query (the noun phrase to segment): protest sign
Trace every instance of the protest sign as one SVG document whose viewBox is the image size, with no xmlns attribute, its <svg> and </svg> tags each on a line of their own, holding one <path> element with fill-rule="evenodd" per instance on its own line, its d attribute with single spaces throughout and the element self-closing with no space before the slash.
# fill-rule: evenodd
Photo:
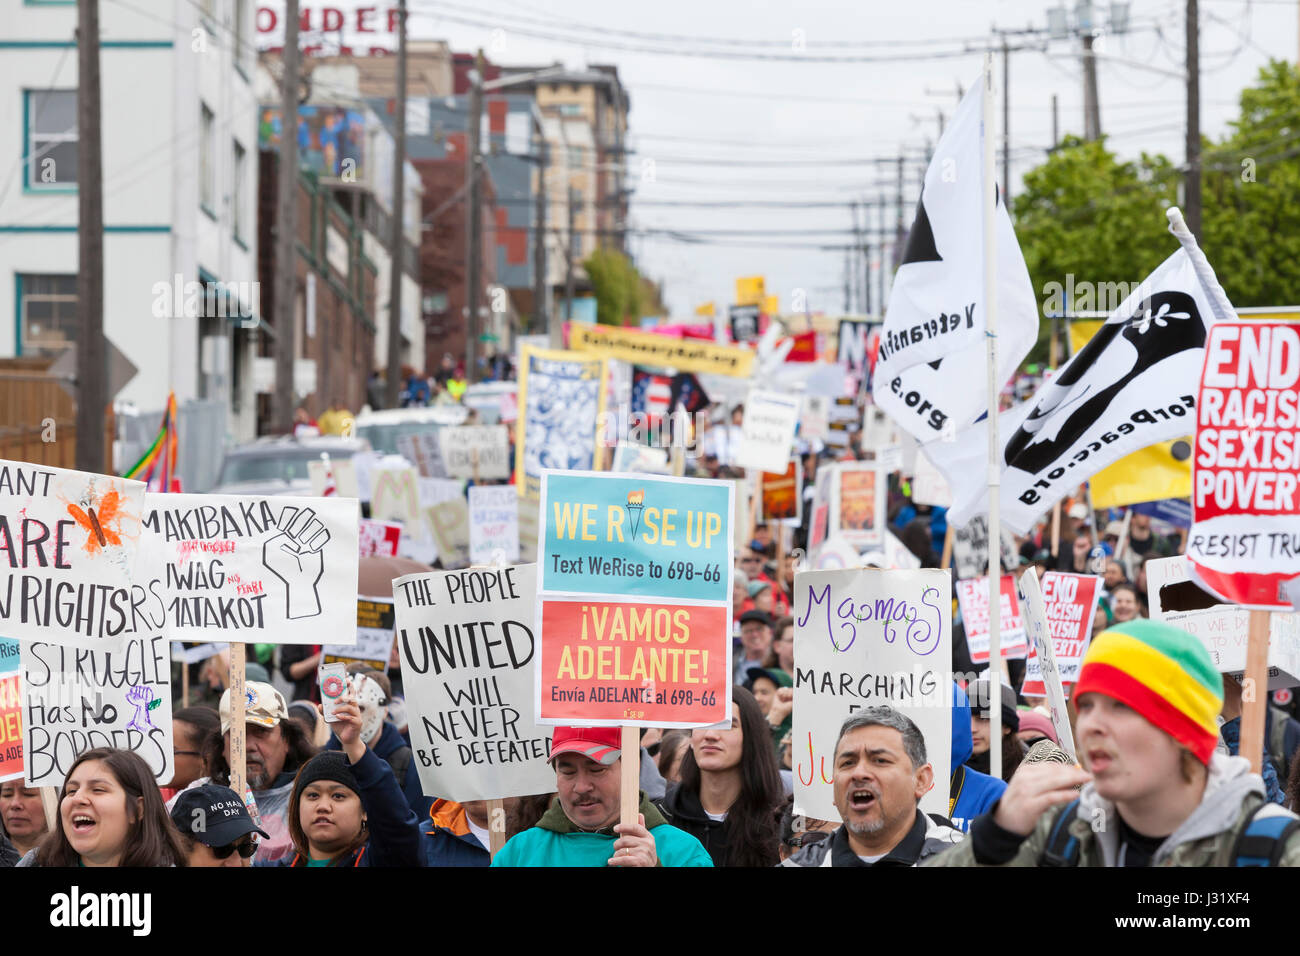
<svg viewBox="0 0 1300 956">
<path fill-rule="evenodd" d="M 883 541 L 885 518 L 885 500 L 886 482 L 882 474 L 870 463 L 841 463 L 831 468 L 830 513 L 830 525 L 832 532 L 837 531 L 849 541 L 862 546 L 880 545 Z"/>
<path fill-rule="evenodd" d="M 954 528 L 953 555 L 956 577 L 965 578 L 987 575 L 989 567 L 988 543 L 989 537 L 987 515 L 980 515 L 973 518 L 964 527 Z M 1019 567 L 1019 557 L 1013 536 L 1003 527 L 1000 534 L 1001 546 L 1000 569 L 1007 570 Z"/>
<path fill-rule="evenodd" d="M 814 550 L 810 570 L 835 570 L 864 567 L 864 562 L 862 556 L 858 549 L 839 535 L 834 535 L 819 543 Z"/>
<path fill-rule="evenodd" d="M 439 438 L 443 463 L 448 477 L 475 480 L 502 480 L 510 477 L 508 432 L 505 425 L 478 425 L 440 429 Z"/>
<path fill-rule="evenodd" d="M 334 496 L 355 498 L 359 497 L 359 486 L 356 471 L 350 459 L 344 458 L 331 459 L 324 458 L 316 460 L 310 460 L 306 463 L 313 497 Z"/>
<path fill-rule="evenodd" d="M 1044 573 L 1040 582 L 1034 577 L 1033 597 L 1041 605 L 1046 638 L 1050 642 L 1052 665 L 1065 692 L 1077 681 L 1082 659 L 1090 641 L 1102 583 L 1100 577 L 1051 571 Z M 1026 696 L 1046 696 L 1040 671 L 1043 655 L 1035 649 L 1032 631 L 1022 693 Z M 1027 616 L 1029 609 L 1022 605 L 1021 610 L 1027 630 L 1033 622 Z M 1025 588 L 1022 574 L 1021 595 Z"/>
<path fill-rule="evenodd" d="M 169 644 L 164 636 L 125 637 L 118 649 L 86 651 L 40 642 L 21 642 L 25 782 L 28 787 L 60 786 L 77 755 L 95 747 L 112 747 L 133 751 L 144 760 L 160 785 L 171 780 L 174 770 Z"/>
<path fill-rule="evenodd" d="M 400 523 L 361 518 L 358 523 L 359 557 L 397 556 L 402 527 Z"/>
<path fill-rule="evenodd" d="M 662 474 L 666 475 L 671 473 L 668 449 L 640 445 L 620 444 L 614 447 L 611 472 L 624 473 Z"/>
<path fill-rule="evenodd" d="M 539 512 L 542 521 L 538 586 L 536 700 L 538 723 L 619 726 L 694 727 L 730 720 L 732 578 L 734 485 L 728 481 L 544 471 Z"/>
<path fill-rule="evenodd" d="M 830 397 L 818 395 L 805 395 L 803 399 L 803 406 L 799 420 L 798 433 L 801 438 L 810 441 L 817 439 L 824 439 L 827 431 L 829 421 Z"/>
<path fill-rule="evenodd" d="M 951 612 L 949 574 L 938 570 L 907 571 L 851 569 L 801 572 L 795 578 L 794 631 L 795 660 L 793 758 L 796 812 L 827 821 L 840 819 L 833 802 L 834 749 L 840 726 L 852 711 L 887 703 L 909 716 L 922 732 L 935 785 L 919 802 L 922 812 L 947 814 L 951 733 Z"/>
<path fill-rule="evenodd" d="M 1237 605 L 1220 603 L 1217 597 L 1201 589 L 1192 578 L 1187 556 L 1148 560 L 1145 565 L 1151 619 L 1164 621 L 1197 637 L 1209 652 L 1212 662 L 1219 671 L 1240 680 L 1245 672 L 1248 645 L 1250 610 Z M 1268 690 L 1300 686 L 1300 613 L 1271 613 L 1269 617 L 1267 667 Z"/>
<path fill-rule="evenodd" d="M 229 643 L 218 643 L 210 642 L 198 644 L 178 642 L 173 642 L 171 646 L 171 660 L 188 665 L 202 662 L 229 649 Z"/>
<path fill-rule="evenodd" d="M 595 466 L 594 454 L 604 412 L 607 375 L 605 359 L 559 351 L 543 351 L 526 347 L 521 350 L 519 374 L 519 416 L 516 426 L 515 459 L 515 483 L 521 496 L 536 498 L 539 492 L 541 471 L 546 468 L 587 469 Z M 574 332 L 585 327 L 574 326 Z"/>
<path fill-rule="evenodd" d="M 1197 410 L 1196 452 L 1193 461 L 1193 521 L 1186 550 L 1194 580 L 1226 602 L 1263 610 L 1289 610 L 1300 606 L 1300 420 L 1300 332 L 1288 323 L 1218 322 L 1209 328 Z"/>
<path fill-rule="evenodd" d="M 569 326 L 569 341 L 571 349 L 634 364 L 677 369 L 682 372 L 711 373 L 744 379 L 750 377 L 756 353 L 750 348 L 716 344 L 696 339 L 680 339 L 654 333 L 605 325 L 574 325 Z M 521 353 L 525 368 L 529 352 L 525 348 Z M 567 353 L 533 353 L 547 355 L 563 355 Z M 521 393 L 523 388 L 521 371 Z"/>
<path fill-rule="evenodd" d="M 425 510 L 437 553 L 437 558 L 445 568 L 462 567 L 469 563 L 470 532 L 467 502 L 463 497 L 446 500 Z"/>
<path fill-rule="evenodd" d="M 520 497 L 518 501 L 518 518 L 521 561 L 528 563 L 535 563 L 537 559 L 539 531 L 539 522 L 538 501 L 529 498 Z"/>
<path fill-rule="evenodd" d="M 414 760 L 424 793 L 458 801 L 501 798 L 550 792 L 555 787 L 555 774 L 548 763 L 552 729 L 537 726 L 533 718 L 534 618 L 538 567 L 534 564 L 502 568 L 409 574 L 394 580 L 398 638 Z"/>
<path fill-rule="evenodd" d="M 780 473 L 764 473 L 760 490 L 762 495 L 761 512 L 763 521 L 780 521 L 795 527 L 802 523 L 802 504 L 803 498 L 802 463 L 800 459 L 796 458 L 790 460 L 785 470 Z"/>
<path fill-rule="evenodd" d="M 848 318 L 841 318 L 838 324 L 837 361 L 844 364 L 854 375 L 861 375 L 868 367 L 868 356 L 867 341 L 874 326 L 865 321 Z"/>
<path fill-rule="evenodd" d="M 419 526 L 420 518 L 419 486 L 415 469 L 410 466 L 386 466 L 375 468 L 371 476 L 372 490 L 370 517 L 375 520 L 391 520 L 400 522 L 408 532 L 418 537 L 414 532 Z"/>
<path fill-rule="evenodd" d="M 789 458 L 800 407 L 800 396 L 754 389 L 747 396 L 742 425 L 742 436 L 735 462 L 736 466 L 774 472 L 783 471 Z"/>
<path fill-rule="evenodd" d="M 23 774 L 22 704 L 19 643 L 15 640 L 0 638 L 0 782 L 21 778 Z"/>
<path fill-rule="evenodd" d="M 987 576 L 956 581 L 956 591 L 970 658 L 975 663 L 988 662 L 990 655 L 990 613 L 988 579 Z M 1026 637 L 1014 580 L 1012 574 L 1003 574 L 1000 583 L 1000 646 L 1002 659 L 1023 659 L 1027 653 Z"/>
<path fill-rule="evenodd" d="M 491 486 L 476 485 L 469 489 L 468 511 L 470 563 L 483 564 L 500 562 L 517 563 L 520 558 L 518 511 L 518 496 L 515 488 L 509 485 Z"/>
<path fill-rule="evenodd" d="M 438 431 L 432 430 L 397 436 L 396 445 L 399 453 L 416 467 L 419 477 L 428 478 L 443 478 L 447 477 L 442 458 Z"/>
<path fill-rule="evenodd" d="M 729 305 L 728 312 L 728 320 L 732 340 L 739 344 L 746 344 L 757 341 L 759 337 L 760 308 L 758 304 L 746 305 Z"/>
<path fill-rule="evenodd" d="M 1030 644 L 1025 680 L 1021 692 L 1025 696 L 1046 697 L 1050 713 L 1050 718 L 1060 746 L 1072 759 L 1077 759 L 1061 675 L 1058 669 L 1054 646 L 1056 641 L 1042 590 L 1039 585 L 1036 570 L 1031 567 L 1020 578 L 1018 591 Z M 1087 621 L 1090 634 L 1091 617 Z M 1074 675 L 1077 679 L 1077 662 Z"/>
<path fill-rule="evenodd" d="M 323 663 L 343 663 L 347 665 L 362 663 L 382 672 L 388 671 L 394 637 L 394 612 L 393 601 L 386 597 L 358 597 L 356 603 L 356 642 L 350 645 L 323 645 L 321 651 Z"/>
<path fill-rule="evenodd" d="M 355 642 L 351 621 L 358 577 L 358 502 L 354 499 L 172 494 L 148 494 L 145 500 L 146 545 L 142 548 L 130 608 L 132 630 L 137 636 L 164 634 L 176 641 L 202 641 L 217 636 L 246 643 L 311 644 Z"/>
<path fill-rule="evenodd" d="M 90 648 L 113 645 L 131 629 L 130 594 L 139 547 L 145 487 L 141 482 L 0 459 L 0 635 L 21 640 L 39 640 Z"/>
<path fill-rule="evenodd" d="M 942 474 L 929 459 L 923 449 L 919 449 L 916 457 L 915 472 L 911 481 L 911 498 L 914 504 L 946 508 L 951 506 L 953 499 L 951 490 Z"/>
</svg>

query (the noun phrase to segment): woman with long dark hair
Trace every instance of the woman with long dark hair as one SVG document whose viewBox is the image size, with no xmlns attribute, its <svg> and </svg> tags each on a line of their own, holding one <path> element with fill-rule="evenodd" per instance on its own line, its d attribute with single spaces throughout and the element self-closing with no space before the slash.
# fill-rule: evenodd
<svg viewBox="0 0 1300 956">
<path fill-rule="evenodd" d="M 94 748 L 79 755 L 71 766 L 61 789 L 56 828 L 19 862 L 18 866 L 63 867 L 186 867 L 187 855 L 179 835 L 168 816 L 153 774 L 144 760 L 132 751 L 109 748 Z"/>
<path fill-rule="evenodd" d="M 716 866 L 743 867 L 775 866 L 779 861 L 780 828 L 775 809 L 783 802 L 784 794 L 769 727 L 752 693 L 739 686 L 733 688 L 733 716 L 730 729 L 703 728 L 694 730 L 680 767 L 681 783 L 668 791 L 663 806 L 671 824 L 698 838 Z"/>
</svg>

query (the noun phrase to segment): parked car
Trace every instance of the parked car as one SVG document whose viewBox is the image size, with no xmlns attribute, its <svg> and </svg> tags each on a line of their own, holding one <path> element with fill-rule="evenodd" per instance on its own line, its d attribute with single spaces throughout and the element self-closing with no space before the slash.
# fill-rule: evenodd
<svg viewBox="0 0 1300 956">
<path fill-rule="evenodd" d="M 223 460 L 216 484 L 209 492 L 215 494 L 285 495 L 309 496 L 312 492 L 307 463 L 318 460 L 324 452 L 332 459 L 350 459 L 356 454 L 369 451 L 371 446 L 364 438 L 328 436 L 297 437 L 289 436 L 268 436 L 230 450 Z"/>
</svg>

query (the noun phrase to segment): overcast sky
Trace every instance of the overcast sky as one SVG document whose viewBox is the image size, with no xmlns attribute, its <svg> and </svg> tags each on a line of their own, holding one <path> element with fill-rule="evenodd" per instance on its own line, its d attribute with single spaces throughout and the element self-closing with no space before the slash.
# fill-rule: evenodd
<svg viewBox="0 0 1300 956">
<path fill-rule="evenodd" d="M 952 115 L 958 83 L 969 87 L 981 72 L 981 53 L 945 59 L 864 63 L 814 62 L 816 55 L 890 56 L 961 47 L 932 41 L 988 38 L 990 29 L 1044 28 L 1050 0 L 913 0 L 909 2 L 805 0 L 659 0 L 653 3 L 598 0 L 410 0 L 412 36 L 445 38 L 458 52 L 482 48 L 499 64 L 614 63 L 631 95 L 632 226 L 687 230 L 844 230 L 850 226 L 849 202 L 895 195 L 895 168 L 851 165 L 745 167 L 745 162 L 826 161 L 909 155 L 907 203 L 915 203 L 926 140 L 938 138 L 937 110 Z M 793 289 L 805 289 L 812 311 L 839 312 L 843 305 L 845 253 L 798 246 L 846 242 L 846 234 L 829 233 L 781 238 L 735 235 L 737 243 L 786 242 L 790 246 L 691 245 L 660 237 L 639 237 L 630 242 L 641 271 L 665 282 L 668 304 L 675 317 L 689 316 L 698 302 L 713 299 L 723 306 L 732 300 L 735 276 L 762 273 L 787 310 Z M 1217 139 L 1237 112 L 1237 97 L 1271 55 L 1294 61 L 1298 53 L 1296 0 L 1201 0 L 1202 130 Z M 1082 73 L 1077 39 L 1011 54 L 1012 179 L 1041 161 L 1051 138 L 1051 95 L 1058 94 L 1061 134 L 1082 132 Z M 1156 150 L 1182 162 L 1185 89 L 1180 79 L 1118 63 L 1099 63 L 1102 128 L 1122 157 Z M 1185 0 L 1133 0 L 1129 35 L 1102 37 L 1097 50 L 1175 72 L 1182 68 Z M 788 55 L 800 30 L 806 59 L 790 62 L 687 56 L 615 48 L 649 45 L 669 51 L 705 49 L 699 40 L 657 40 L 610 33 L 603 42 L 582 44 L 556 38 L 576 30 L 574 23 L 633 33 L 763 42 L 773 54 Z M 690 208 L 658 205 L 669 200 L 761 200 L 793 203 L 785 208 Z M 691 159 L 736 160 L 736 166 L 692 163 Z M 822 46 L 850 41 L 871 45 L 847 49 Z M 642 162 L 653 158 L 653 182 Z M 1104 24 L 1109 4 L 1096 4 Z M 1141 276 L 1094 277 L 1137 281 Z M 1001 86 L 1001 54 L 994 63 Z"/>
</svg>

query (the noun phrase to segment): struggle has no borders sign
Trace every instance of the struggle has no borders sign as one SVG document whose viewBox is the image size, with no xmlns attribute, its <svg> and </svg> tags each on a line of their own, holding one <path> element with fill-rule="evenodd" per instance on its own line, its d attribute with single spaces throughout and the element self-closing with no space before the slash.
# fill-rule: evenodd
<svg viewBox="0 0 1300 956">
<path fill-rule="evenodd" d="M 545 724 L 633 725 L 665 727 L 705 726 L 730 719 L 733 483 L 597 473 L 547 471 L 542 474 L 540 509 L 542 524 L 537 610 L 540 651 L 536 672 L 537 722 Z"/>
</svg>

